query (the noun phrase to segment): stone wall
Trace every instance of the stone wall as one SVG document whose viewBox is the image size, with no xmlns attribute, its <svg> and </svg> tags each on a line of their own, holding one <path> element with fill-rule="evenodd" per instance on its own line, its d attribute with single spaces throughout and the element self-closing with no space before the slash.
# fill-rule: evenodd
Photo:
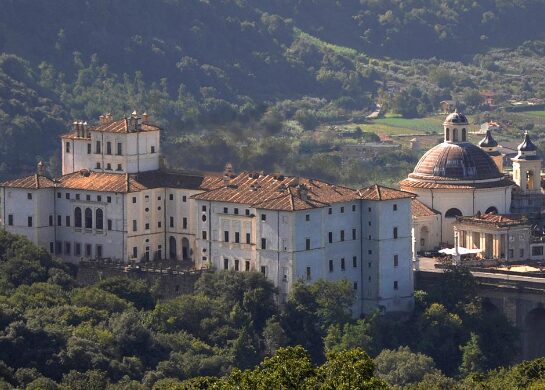
<svg viewBox="0 0 545 390">
<path fill-rule="evenodd" d="M 194 290 L 194 284 L 203 272 L 212 272 L 204 270 L 181 270 L 171 267 L 163 268 L 159 266 L 137 266 L 124 264 L 93 262 L 81 262 L 78 268 L 77 281 L 82 285 L 91 285 L 103 279 L 114 277 L 123 277 L 143 280 L 156 291 L 158 297 L 167 299 L 175 297 L 182 294 L 191 294 Z"/>
</svg>

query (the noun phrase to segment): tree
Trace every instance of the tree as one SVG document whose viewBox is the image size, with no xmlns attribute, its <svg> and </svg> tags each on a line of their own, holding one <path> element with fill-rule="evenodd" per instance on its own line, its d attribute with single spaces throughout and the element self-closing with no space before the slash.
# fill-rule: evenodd
<svg viewBox="0 0 545 390">
<path fill-rule="evenodd" d="M 486 359 L 481 350 L 480 345 L 480 341 L 479 337 L 475 333 L 471 333 L 469 341 L 465 345 L 460 348 L 462 352 L 462 363 L 459 370 L 461 375 L 465 376 L 469 375 L 473 373 L 483 373 L 486 366 Z"/>
<path fill-rule="evenodd" d="M 137 309 L 146 309 L 148 310 L 154 307 L 155 302 L 149 287 L 145 283 L 143 280 L 135 280 L 127 278 L 117 277 L 113 278 L 109 278 L 101 281 L 96 284 L 96 287 L 113 294 L 125 300 L 134 304 Z"/>
<path fill-rule="evenodd" d="M 400 387 L 419 382 L 423 379 L 425 375 L 437 373 L 439 372 L 435 367 L 433 359 L 421 353 L 414 353 L 407 347 L 400 347 L 396 350 L 390 350 L 386 349 L 381 352 L 374 360 L 377 375 L 391 385 Z"/>
</svg>

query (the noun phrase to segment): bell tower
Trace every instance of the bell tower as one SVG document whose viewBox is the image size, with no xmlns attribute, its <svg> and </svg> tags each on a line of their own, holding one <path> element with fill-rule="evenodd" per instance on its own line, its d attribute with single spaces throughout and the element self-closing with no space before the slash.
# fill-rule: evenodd
<svg viewBox="0 0 545 390">
<path fill-rule="evenodd" d="M 525 132 L 524 136 L 524 140 L 518 147 L 518 153 L 515 157 L 511 159 L 513 163 L 513 180 L 519 187 L 522 193 L 541 192 L 541 169 L 542 161 L 537 154 L 537 148 L 530 139 L 528 132 Z"/>
<path fill-rule="evenodd" d="M 456 143 L 467 142 L 467 131 L 469 124 L 467 117 L 463 114 L 456 110 L 447 116 L 443 124 L 444 128 L 444 142 Z"/>
<path fill-rule="evenodd" d="M 503 173 L 503 156 L 499 153 L 498 148 L 498 144 L 492 136 L 491 131 L 487 130 L 485 137 L 479 142 L 478 146 L 490 156 L 497 166 L 499 171 Z"/>
</svg>

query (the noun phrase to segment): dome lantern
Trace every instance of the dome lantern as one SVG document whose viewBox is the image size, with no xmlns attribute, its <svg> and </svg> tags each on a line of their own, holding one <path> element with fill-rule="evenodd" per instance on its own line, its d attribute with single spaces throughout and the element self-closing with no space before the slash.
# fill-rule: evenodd
<svg viewBox="0 0 545 390">
<path fill-rule="evenodd" d="M 460 142 L 467 142 L 467 127 L 469 123 L 465 115 L 456 110 L 447 116 L 443 124 L 444 128 L 444 141 L 447 142 L 457 143 Z"/>
</svg>

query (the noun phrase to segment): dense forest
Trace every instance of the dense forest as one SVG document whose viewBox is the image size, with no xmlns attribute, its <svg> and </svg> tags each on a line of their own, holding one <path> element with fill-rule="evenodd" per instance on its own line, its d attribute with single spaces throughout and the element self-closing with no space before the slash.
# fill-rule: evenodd
<svg viewBox="0 0 545 390">
<path fill-rule="evenodd" d="M 545 381 L 545 361 L 541 359 L 508 368 L 515 358 L 519 341 L 517 333 L 504 316 L 476 297 L 474 280 L 464 269 L 453 269 L 445 273 L 440 284 L 429 292 L 417 291 L 415 312 L 401 317 L 375 314 L 355 320 L 350 313 L 355 297 L 349 282 L 318 281 L 313 284 L 298 284 L 292 291 L 284 309 L 280 311 L 275 302 L 277 291 L 261 273 L 226 271 L 203 274 L 195 286 L 195 293 L 168 300 L 162 298 L 154 287 L 139 280 L 120 278 L 104 279 L 91 286 L 78 285 L 73 269 L 23 238 L 0 231 L 0 389 L 204 389 L 270 389 L 283 382 L 286 388 L 337 389 L 339 383 L 353 383 L 345 389 L 396 387 L 406 389 L 506 389 Z"/>
<path fill-rule="evenodd" d="M 110 112 L 119 117 L 135 110 L 151 113 L 153 120 L 164 128 L 165 153 L 172 167 L 218 171 L 229 160 L 239 169 L 278 171 L 317 177 L 353 185 L 365 185 L 377 178 L 374 165 L 358 162 L 342 165 L 337 140 L 317 140 L 311 132 L 316 126 L 365 116 L 378 102 L 407 117 L 422 116 L 437 109 L 442 99 L 456 99 L 470 108 L 479 105 L 478 89 L 501 86 L 511 93 L 545 97 L 545 86 L 542 77 L 545 32 L 541 22 L 545 4 L 538 0 L 502 1 L 429 0 L 269 1 L 212 1 L 150 0 L 127 2 L 108 0 L 88 2 L 60 0 L 55 1 L 3 0 L 0 21 L 0 164 L 0 178 L 32 172 L 37 159 L 47 159 L 50 173 L 59 174 L 58 135 L 67 131 L 73 119 L 95 122 L 100 114 Z M 394 153 L 383 157 L 393 182 L 404 175 L 419 156 Z M 505 75 L 519 73 L 525 77 L 511 80 Z"/>
</svg>

